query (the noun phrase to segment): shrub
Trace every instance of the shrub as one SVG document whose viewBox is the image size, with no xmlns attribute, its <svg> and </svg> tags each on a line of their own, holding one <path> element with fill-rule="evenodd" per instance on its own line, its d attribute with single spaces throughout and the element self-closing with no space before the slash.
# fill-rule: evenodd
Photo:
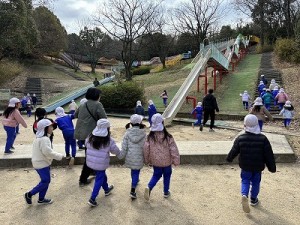
<svg viewBox="0 0 300 225">
<path fill-rule="evenodd" d="M 151 69 L 150 67 L 146 66 L 140 66 L 140 67 L 133 69 L 132 70 L 132 74 L 135 75 L 140 75 L 149 74 Z"/>
<path fill-rule="evenodd" d="M 276 54 L 281 60 L 290 61 L 292 60 L 292 55 L 297 51 L 295 48 L 295 41 L 291 39 L 278 39 L 275 44 L 275 52 Z"/>
<path fill-rule="evenodd" d="M 143 102 L 145 98 L 144 95 L 144 91 L 142 87 L 137 83 L 132 81 L 126 81 L 126 82 L 108 86 L 103 86 L 100 88 L 102 92 L 101 97 L 101 102 L 105 108 L 126 109 L 131 109 L 135 107 L 136 106 L 136 102 L 137 100 L 141 100 Z"/>
<path fill-rule="evenodd" d="M 22 65 L 17 62 L 11 61 L 6 59 L 1 61 L 0 62 L 0 85 L 1 85 L 7 81 L 19 75 L 24 69 Z"/>
<path fill-rule="evenodd" d="M 263 46 L 260 44 L 259 43 L 256 47 L 256 53 L 259 54 L 266 52 L 270 52 L 273 51 L 273 46 L 268 44 L 266 44 Z"/>
</svg>

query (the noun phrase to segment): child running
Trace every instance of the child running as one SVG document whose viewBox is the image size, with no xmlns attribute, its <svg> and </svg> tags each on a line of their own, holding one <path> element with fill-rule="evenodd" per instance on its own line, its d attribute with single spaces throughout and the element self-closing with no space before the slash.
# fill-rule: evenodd
<svg viewBox="0 0 300 225">
<path fill-rule="evenodd" d="M 202 102 L 198 102 L 196 107 L 195 108 L 191 113 L 193 115 L 196 111 L 196 115 L 197 121 L 193 123 L 192 124 L 193 129 L 195 125 L 201 125 L 202 120 L 202 116 L 203 112 Z"/>
<path fill-rule="evenodd" d="M 161 114 L 158 113 L 152 116 L 152 125 L 150 129 L 150 132 L 147 136 L 144 146 L 144 156 L 145 164 L 152 165 L 153 167 L 153 175 L 145 190 L 144 194 L 144 198 L 149 201 L 150 199 L 150 194 L 152 190 L 163 175 L 164 197 L 167 198 L 171 195 L 169 190 L 172 171 L 172 164 L 176 166 L 180 164 L 180 157 L 178 149 L 174 139 L 172 135 L 168 132 L 164 126 L 163 122 L 163 118 Z"/>
<path fill-rule="evenodd" d="M 117 155 L 119 158 L 120 151 L 115 142 L 110 136 L 110 122 L 106 119 L 101 119 L 97 121 L 97 126 L 92 132 L 86 140 L 86 149 L 87 147 L 86 156 L 86 163 L 88 167 L 96 171 L 96 176 L 93 190 L 90 198 L 88 203 L 92 208 L 98 205 L 96 199 L 99 193 L 101 186 L 104 190 L 105 196 L 109 196 L 114 187 L 113 185 L 108 186 L 106 173 L 106 169 L 108 168 L 110 160 L 110 153 Z"/>
<path fill-rule="evenodd" d="M 286 129 L 289 129 L 290 128 L 290 124 L 292 119 L 294 115 L 294 108 L 291 103 L 290 101 L 286 101 L 284 107 L 283 105 L 283 109 L 280 111 L 279 115 L 282 115 L 284 119 L 284 125 Z"/>
<path fill-rule="evenodd" d="M 36 138 L 33 143 L 32 160 L 32 164 L 35 169 L 39 175 L 41 179 L 40 183 L 30 191 L 26 192 L 24 196 L 27 204 L 32 205 L 32 196 L 39 193 L 38 204 L 51 204 L 53 201 L 50 199 L 45 198 L 51 179 L 50 172 L 50 166 L 53 159 L 58 160 L 62 160 L 63 154 L 53 151 L 49 137 L 53 131 L 52 122 L 48 119 L 43 119 L 38 122 L 37 127 Z"/>
<path fill-rule="evenodd" d="M 233 146 L 231 150 L 227 156 L 227 161 L 232 162 L 235 157 L 239 154 L 239 165 L 241 169 L 241 184 L 242 206 L 244 212 L 249 213 L 250 211 L 249 203 L 248 198 L 250 187 L 251 184 L 250 198 L 250 202 L 251 206 L 256 206 L 259 202 L 257 197 L 259 193 L 261 178 L 261 174 L 264 169 L 266 165 L 270 172 L 275 173 L 276 171 L 276 166 L 274 157 L 271 145 L 267 137 L 260 132 L 260 128 L 258 124 L 258 120 L 256 116 L 249 114 L 244 119 L 244 126 L 245 132 L 237 137 L 234 142 Z"/>
<path fill-rule="evenodd" d="M 56 120 L 55 120 L 59 129 L 62 131 L 65 142 L 65 147 L 66 159 L 70 159 L 69 166 L 73 166 L 74 164 L 75 159 L 76 155 L 76 141 L 74 137 L 74 126 L 72 120 L 73 118 L 74 120 L 74 114 L 65 114 L 64 109 L 61 107 L 57 107 L 55 111 L 56 113 Z M 72 150 L 71 156 L 73 157 L 70 157 L 70 146 Z"/>
<path fill-rule="evenodd" d="M 137 114 L 133 114 L 130 118 L 130 122 L 126 126 L 126 132 L 123 138 L 122 146 L 122 150 L 120 155 L 120 159 L 125 157 L 125 166 L 131 169 L 131 180 L 132 178 L 130 196 L 132 200 L 137 198 L 136 191 L 136 187 L 139 181 L 139 177 L 140 171 L 144 164 L 143 148 L 145 141 L 146 134 L 144 130 L 145 126 L 142 122 L 143 117 Z"/>
</svg>

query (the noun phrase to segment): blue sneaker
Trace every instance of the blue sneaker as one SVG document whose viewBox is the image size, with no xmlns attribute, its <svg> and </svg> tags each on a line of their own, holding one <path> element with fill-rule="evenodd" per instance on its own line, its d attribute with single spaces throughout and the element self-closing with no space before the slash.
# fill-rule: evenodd
<svg viewBox="0 0 300 225">
<path fill-rule="evenodd" d="M 105 196 L 109 196 L 114 188 L 113 184 L 112 186 L 111 184 L 106 192 L 105 190 Z"/>
<path fill-rule="evenodd" d="M 53 202 L 53 200 L 52 199 L 48 199 L 44 198 L 43 200 L 38 200 L 38 204 L 52 204 Z"/>
</svg>

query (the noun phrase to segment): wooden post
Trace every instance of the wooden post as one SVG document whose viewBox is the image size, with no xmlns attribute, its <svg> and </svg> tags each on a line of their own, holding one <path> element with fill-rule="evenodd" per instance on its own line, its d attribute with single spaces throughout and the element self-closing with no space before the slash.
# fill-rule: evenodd
<svg viewBox="0 0 300 225">
<path fill-rule="evenodd" d="M 204 86 L 205 90 L 205 94 L 207 94 L 208 89 L 207 85 L 208 86 L 207 72 L 207 66 L 205 69 L 205 82 Z"/>
</svg>

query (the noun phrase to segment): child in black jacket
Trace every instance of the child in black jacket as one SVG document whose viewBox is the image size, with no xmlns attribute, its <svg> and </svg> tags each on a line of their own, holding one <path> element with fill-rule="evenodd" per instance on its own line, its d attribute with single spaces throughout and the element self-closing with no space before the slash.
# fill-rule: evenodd
<svg viewBox="0 0 300 225">
<path fill-rule="evenodd" d="M 233 146 L 227 157 L 227 162 L 232 162 L 235 157 L 239 154 L 239 165 L 241 169 L 241 184 L 242 204 L 244 212 L 249 213 L 250 209 L 248 199 L 249 190 L 251 183 L 251 188 L 250 197 L 251 199 L 250 204 L 255 207 L 258 203 L 258 199 L 257 197 L 259 193 L 261 178 L 261 172 L 265 169 L 265 164 L 270 172 L 275 173 L 276 171 L 276 166 L 274 156 L 271 145 L 267 137 L 260 133 L 260 129 L 258 124 L 258 120 L 255 115 L 249 114 L 244 119 L 244 125 L 245 133 L 238 136 L 234 142 Z"/>
</svg>

